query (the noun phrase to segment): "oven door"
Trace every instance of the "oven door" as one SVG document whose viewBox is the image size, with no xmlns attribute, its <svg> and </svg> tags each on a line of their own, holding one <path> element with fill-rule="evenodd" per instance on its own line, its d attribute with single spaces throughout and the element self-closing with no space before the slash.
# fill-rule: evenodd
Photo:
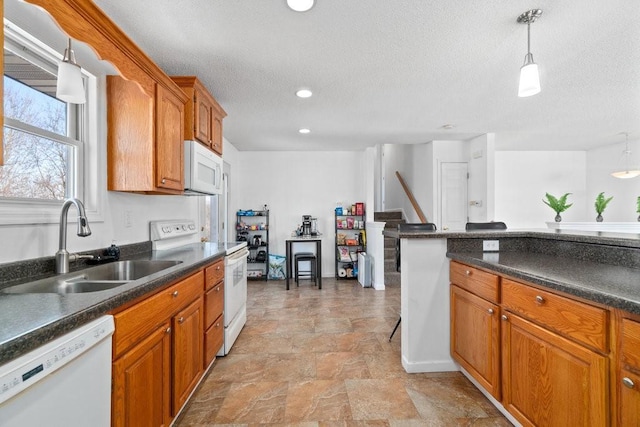
<svg viewBox="0 0 640 427">
<path fill-rule="evenodd" d="M 245 248 L 230 255 L 225 258 L 225 291 L 224 295 L 225 303 L 225 311 L 224 322 L 226 327 L 233 321 L 240 311 L 246 305 L 247 295 L 247 257 L 250 251 Z"/>
</svg>

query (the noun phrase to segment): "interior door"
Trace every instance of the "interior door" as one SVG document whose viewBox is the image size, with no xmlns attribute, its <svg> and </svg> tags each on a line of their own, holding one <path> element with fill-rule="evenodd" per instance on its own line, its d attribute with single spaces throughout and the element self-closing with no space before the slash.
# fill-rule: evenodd
<svg viewBox="0 0 640 427">
<path fill-rule="evenodd" d="M 464 230 L 468 217 L 467 195 L 468 177 L 468 166 L 466 162 L 442 162 L 440 169 L 440 220 L 439 229 L 444 230 Z"/>
</svg>

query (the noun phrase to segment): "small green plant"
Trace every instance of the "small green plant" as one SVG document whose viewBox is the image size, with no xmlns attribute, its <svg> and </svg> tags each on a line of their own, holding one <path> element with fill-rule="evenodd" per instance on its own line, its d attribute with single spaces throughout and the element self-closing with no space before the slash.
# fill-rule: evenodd
<svg viewBox="0 0 640 427">
<path fill-rule="evenodd" d="M 638 196 L 637 199 L 637 208 L 636 212 L 640 214 L 640 196 Z"/>
<path fill-rule="evenodd" d="M 544 196 L 548 199 L 546 200 L 543 199 L 543 202 L 554 210 L 558 214 L 562 213 L 572 206 L 572 204 L 567 204 L 567 198 L 572 193 L 567 193 L 559 198 L 557 198 L 547 192 Z"/>
<path fill-rule="evenodd" d="M 613 198 L 613 196 L 605 199 L 604 192 L 600 192 L 596 198 L 594 206 L 597 214 L 600 215 L 603 213 L 606 208 L 608 204 Z"/>
</svg>

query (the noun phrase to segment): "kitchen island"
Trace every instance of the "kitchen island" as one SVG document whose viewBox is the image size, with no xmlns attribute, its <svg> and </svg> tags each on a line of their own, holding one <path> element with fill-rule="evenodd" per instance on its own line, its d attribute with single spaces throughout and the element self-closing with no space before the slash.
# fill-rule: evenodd
<svg viewBox="0 0 640 427">
<path fill-rule="evenodd" d="M 401 336 L 402 364 L 407 372 L 431 372 L 459 370 L 450 355 L 449 276 L 449 258 L 492 270 L 542 286 L 633 313 L 640 314 L 640 235 L 616 233 L 543 230 L 474 231 L 466 232 L 384 231 L 385 237 L 401 238 L 401 309 L 402 327 Z M 500 252 L 483 252 L 482 240 L 498 240 Z"/>
<path fill-rule="evenodd" d="M 461 370 L 514 425 L 638 425 L 640 398 L 638 391 L 640 316 L 640 235 L 544 230 L 539 231 L 409 232 L 385 232 L 385 236 L 401 238 L 401 268 L 402 364 L 407 372 L 425 372 Z M 486 246 L 500 249 L 494 252 L 484 251 L 486 240 L 492 241 Z"/>
</svg>

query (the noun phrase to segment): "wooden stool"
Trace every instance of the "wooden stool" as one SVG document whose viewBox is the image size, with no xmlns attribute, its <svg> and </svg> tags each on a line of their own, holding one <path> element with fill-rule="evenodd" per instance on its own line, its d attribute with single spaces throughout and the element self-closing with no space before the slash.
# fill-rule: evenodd
<svg viewBox="0 0 640 427">
<path fill-rule="evenodd" d="M 308 278 L 314 281 L 314 284 L 317 284 L 317 273 L 316 267 L 317 259 L 314 253 L 307 252 L 302 252 L 294 254 L 295 276 L 294 274 L 295 281 L 297 286 L 299 286 L 299 278 Z M 302 271 L 299 267 L 299 262 L 310 261 L 310 270 L 306 271 Z"/>
</svg>

